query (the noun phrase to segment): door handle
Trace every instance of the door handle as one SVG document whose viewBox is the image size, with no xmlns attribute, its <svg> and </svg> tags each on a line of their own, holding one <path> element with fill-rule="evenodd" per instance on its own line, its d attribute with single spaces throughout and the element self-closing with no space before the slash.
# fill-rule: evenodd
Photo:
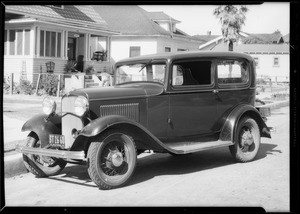
<svg viewBox="0 0 300 214">
<path fill-rule="evenodd" d="M 218 90 L 214 89 L 213 92 L 214 94 L 218 94 L 220 92 Z"/>
</svg>

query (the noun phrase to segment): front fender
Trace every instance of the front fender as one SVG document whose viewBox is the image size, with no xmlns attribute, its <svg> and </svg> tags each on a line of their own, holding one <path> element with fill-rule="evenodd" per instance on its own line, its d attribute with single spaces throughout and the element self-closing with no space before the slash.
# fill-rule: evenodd
<svg viewBox="0 0 300 214">
<path fill-rule="evenodd" d="M 150 149 L 160 151 L 166 151 L 174 153 L 178 153 L 178 151 L 174 151 L 176 150 L 170 148 L 165 145 L 142 125 L 124 116 L 116 115 L 111 115 L 103 117 L 94 120 L 84 127 L 78 135 L 82 135 L 86 137 L 93 137 L 101 133 L 107 129 L 111 127 L 115 127 L 125 125 L 124 127 L 133 129 L 131 130 L 134 134 L 139 135 L 143 135 L 145 140 L 144 144 L 145 144 L 148 149 Z"/>
<path fill-rule="evenodd" d="M 47 145 L 48 144 L 49 134 L 61 134 L 61 116 L 56 114 L 52 116 L 47 120 L 45 119 L 49 116 L 45 114 L 40 114 L 35 116 L 27 121 L 26 121 L 21 130 L 24 131 L 31 131 L 35 132 L 38 136 L 41 143 L 41 147 L 43 147 Z"/>
<path fill-rule="evenodd" d="M 261 135 L 263 137 L 271 138 L 270 131 L 269 129 L 263 120 L 258 110 L 252 106 L 250 105 L 245 104 L 241 104 L 234 108 L 226 119 L 225 123 L 224 124 L 220 135 L 220 139 L 224 141 L 230 141 L 234 142 L 235 132 L 237 125 L 240 120 L 242 116 L 248 116 L 253 118 L 257 122 L 260 129 Z"/>
</svg>

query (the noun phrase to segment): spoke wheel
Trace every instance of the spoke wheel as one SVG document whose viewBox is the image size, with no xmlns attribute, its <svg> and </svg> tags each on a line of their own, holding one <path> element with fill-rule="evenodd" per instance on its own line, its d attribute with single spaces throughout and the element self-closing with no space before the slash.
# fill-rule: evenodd
<svg viewBox="0 0 300 214">
<path fill-rule="evenodd" d="M 98 185 L 100 189 L 110 189 L 119 187 L 125 185 L 129 180 L 134 171 L 136 164 L 136 149 L 134 141 L 130 135 L 121 132 L 111 131 L 104 134 L 98 138 L 96 142 L 92 142 L 89 148 L 88 153 L 88 159 L 89 165 L 88 172 L 90 176 L 94 183 Z"/>
<path fill-rule="evenodd" d="M 260 131 L 258 126 L 255 120 L 251 118 L 247 117 L 243 118 L 242 118 L 238 125 L 236 134 L 235 139 L 235 145 L 229 147 L 232 155 L 234 157 L 236 161 L 241 162 L 245 162 L 252 161 L 255 157 L 258 152 L 258 151 L 260 144 Z"/>
<path fill-rule="evenodd" d="M 26 154 L 28 155 L 23 154 L 23 159 L 25 167 L 33 174 L 37 176 L 38 177 L 44 177 L 56 175 L 62 170 L 63 170 L 67 163 L 62 159 L 60 159 L 52 157 L 37 155 L 31 154 Z M 26 145 L 30 147 L 38 148 L 42 148 L 38 137 L 35 133 L 31 132 L 28 136 L 26 140 L 27 141 Z M 47 146 L 43 148 L 51 149 L 53 149 Z"/>
</svg>

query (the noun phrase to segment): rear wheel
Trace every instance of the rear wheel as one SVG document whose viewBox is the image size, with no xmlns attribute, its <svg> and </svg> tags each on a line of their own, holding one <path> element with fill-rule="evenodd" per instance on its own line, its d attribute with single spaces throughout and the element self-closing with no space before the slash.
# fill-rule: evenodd
<svg viewBox="0 0 300 214">
<path fill-rule="evenodd" d="M 121 131 L 109 131 L 99 137 L 96 142 L 92 142 L 89 148 L 88 153 L 88 161 L 89 165 L 88 170 L 89 175 L 93 182 L 98 185 L 100 189 L 111 189 L 123 186 L 128 182 L 134 171 L 136 164 L 137 155 L 136 148 L 134 141 L 130 135 L 126 134 Z"/>
<path fill-rule="evenodd" d="M 27 155 L 23 154 L 23 159 L 25 167 L 27 168 L 29 172 L 30 172 L 38 177 L 44 177 L 56 175 L 62 170 L 63 170 L 67 163 L 62 159 L 40 155 L 28 154 Z M 28 136 L 26 140 L 26 146 L 31 147 L 38 148 L 42 147 L 41 146 L 38 136 L 33 132 L 31 132 Z M 50 149 L 52 148 L 47 148 Z"/>
<path fill-rule="evenodd" d="M 239 162 L 248 162 L 253 160 L 258 152 L 258 151 L 260 144 L 260 131 L 257 123 L 254 119 L 247 117 L 245 117 L 241 119 L 241 120 L 238 124 L 237 130 L 235 138 L 235 145 L 229 147 L 231 153 L 235 160 Z"/>
</svg>

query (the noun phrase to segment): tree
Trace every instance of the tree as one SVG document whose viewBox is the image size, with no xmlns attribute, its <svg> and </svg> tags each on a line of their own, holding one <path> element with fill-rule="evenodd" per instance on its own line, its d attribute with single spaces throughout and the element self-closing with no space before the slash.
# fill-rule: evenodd
<svg viewBox="0 0 300 214">
<path fill-rule="evenodd" d="M 214 15 L 220 20 L 222 27 L 221 27 L 223 38 L 225 42 L 229 42 L 229 51 L 233 51 L 233 43 L 238 40 L 240 29 L 241 31 L 241 26 L 245 24 L 246 16 L 245 16 L 248 10 L 249 9 L 245 6 L 240 6 L 240 8 L 238 8 L 232 5 L 221 5 L 223 6 L 218 6 L 213 12 Z"/>
</svg>

